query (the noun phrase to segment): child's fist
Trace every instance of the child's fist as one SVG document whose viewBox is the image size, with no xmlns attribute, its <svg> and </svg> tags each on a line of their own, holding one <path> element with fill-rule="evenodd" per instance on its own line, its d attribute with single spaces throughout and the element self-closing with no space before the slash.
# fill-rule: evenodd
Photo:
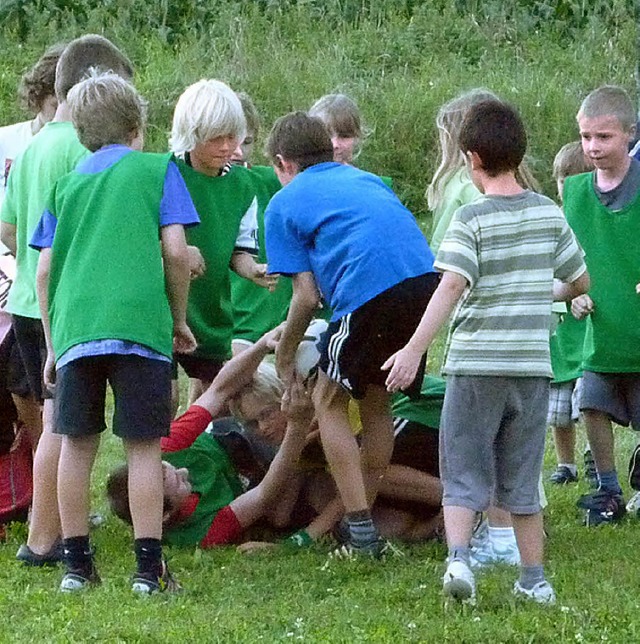
<svg viewBox="0 0 640 644">
<path fill-rule="evenodd" d="M 177 353 L 190 353 L 194 351 L 197 345 L 196 339 L 190 329 L 186 324 L 176 326 L 174 329 L 173 350 Z"/>
</svg>

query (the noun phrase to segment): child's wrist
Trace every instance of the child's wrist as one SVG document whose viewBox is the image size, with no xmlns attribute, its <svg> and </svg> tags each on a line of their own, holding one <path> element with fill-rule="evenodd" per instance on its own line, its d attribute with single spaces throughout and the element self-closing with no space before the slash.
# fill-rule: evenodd
<svg viewBox="0 0 640 644">
<path fill-rule="evenodd" d="M 282 545 L 295 549 L 305 548 L 313 545 L 314 541 L 305 529 L 302 529 L 292 534 L 287 537 L 282 541 Z"/>
</svg>

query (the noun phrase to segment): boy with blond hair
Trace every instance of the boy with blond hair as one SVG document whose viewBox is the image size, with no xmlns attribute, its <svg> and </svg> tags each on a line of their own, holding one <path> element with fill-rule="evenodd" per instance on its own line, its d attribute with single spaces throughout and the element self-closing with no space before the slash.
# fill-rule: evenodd
<svg viewBox="0 0 640 644">
<path fill-rule="evenodd" d="M 582 103 L 577 115 L 583 151 L 595 167 L 594 172 L 566 178 L 563 195 L 565 214 L 585 252 L 587 265 L 592 279 L 592 289 L 572 302 L 572 313 L 579 319 L 588 317 L 584 351 L 582 395 L 580 405 L 598 474 L 599 488 L 593 493 L 580 498 L 578 505 L 585 510 L 585 525 L 590 526 L 619 521 L 625 513 L 625 506 L 615 466 L 613 422 L 640 430 L 640 325 L 640 299 L 636 290 L 640 272 L 640 255 L 634 242 L 637 236 L 640 213 L 640 163 L 628 155 L 628 146 L 635 132 L 636 116 L 632 101 L 622 87 L 602 86 L 589 94 Z"/>
<path fill-rule="evenodd" d="M 490 503 L 511 513 L 521 558 L 521 572 L 513 593 L 540 603 L 554 603 L 556 594 L 543 575 L 543 529 L 538 483 L 543 458 L 550 379 L 549 336 L 552 299 L 569 300 L 588 289 L 588 277 L 579 247 L 559 208 L 551 200 L 521 187 L 514 176 L 526 151 L 526 132 L 516 109 L 495 99 L 472 106 L 463 123 L 459 140 L 474 183 L 485 196 L 457 210 L 436 258 L 435 267 L 444 273 L 418 327 L 406 346 L 387 360 L 382 369 L 390 369 L 386 384 L 391 391 L 405 388 L 412 380 L 424 352 L 454 311 L 444 369 L 448 381 L 441 422 L 440 458 L 445 526 L 449 553 L 443 584 L 444 595 L 460 601 L 475 601 L 475 579 L 469 565 L 469 545 L 476 514 L 486 510 Z"/>
<path fill-rule="evenodd" d="M 129 470 L 131 514 L 133 518 L 137 567 L 131 589 L 146 594 L 176 587 L 162 557 L 161 545 L 163 506 L 160 438 L 168 434 L 171 418 L 171 358 L 173 348 L 186 352 L 195 349 L 195 341 L 185 321 L 190 268 L 183 226 L 198 224 L 198 218 L 181 176 L 167 155 L 141 154 L 146 106 L 133 87 L 119 76 L 109 73 L 90 77 L 72 88 L 67 99 L 80 142 L 94 153 L 56 183 L 30 245 L 41 251 L 38 267 L 38 290 L 48 351 L 44 375 L 45 384 L 55 387 L 54 432 L 63 435 L 57 484 L 66 570 L 59 589 L 69 593 L 99 582 L 88 534 L 90 476 L 104 424 L 106 384 L 110 383 L 115 399 L 113 431 L 123 439 Z M 126 199 L 128 216 L 122 217 L 122 204 Z"/>
<path fill-rule="evenodd" d="M 60 561 L 60 550 L 57 544 L 60 532 L 59 514 L 51 509 L 57 507 L 56 486 L 60 438 L 52 433 L 51 420 L 53 409 L 51 395 L 42 386 L 42 374 L 47 351 L 44 338 L 36 289 L 37 252 L 28 245 L 45 207 L 47 198 L 57 179 L 71 171 L 89 152 L 79 141 L 71 120 L 66 98 L 70 88 L 86 76 L 90 68 L 106 71 L 110 70 L 125 78 L 131 78 L 133 71 L 130 61 L 115 45 L 101 35 L 89 34 L 71 41 L 61 55 L 56 68 L 55 91 L 58 103 L 54 119 L 45 125 L 26 150 L 13 162 L 0 215 L 2 222 L 2 238 L 13 238 L 16 249 L 17 276 L 10 292 L 7 310 L 12 313 L 15 336 L 29 384 L 30 393 L 36 405 L 42 406 L 42 433 L 34 459 L 34 493 L 28 541 L 18 549 L 17 558 L 26 564 L 40 566 Z"/>
</svg>

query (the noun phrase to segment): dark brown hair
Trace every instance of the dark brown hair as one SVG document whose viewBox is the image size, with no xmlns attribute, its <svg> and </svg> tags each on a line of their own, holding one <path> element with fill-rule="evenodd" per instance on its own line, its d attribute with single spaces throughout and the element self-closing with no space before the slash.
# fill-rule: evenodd
<svg viewBox="0 0 640 644">
<path fill-rule="evenodd" d="M 36 114 L 40 111 L 46 99 L 51 96 L 55 96 L 55 86 L 56 70 L 57 64 L 65 48 L 65 44 L 56 44 L 45 51 L 45 52 L 30 70 L 23 75 L 21 81 L 18 93 L 21 100 L 28 110 Z"/>
</svg>

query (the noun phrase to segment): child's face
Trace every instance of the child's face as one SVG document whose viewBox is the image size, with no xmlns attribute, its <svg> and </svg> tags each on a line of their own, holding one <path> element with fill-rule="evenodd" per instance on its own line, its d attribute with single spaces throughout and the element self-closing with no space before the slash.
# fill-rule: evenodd
<svg viewBox="0 0 640 644">
<path fill-rule="evenodd" d="M 169 502 L 172 508 L 178 509 L 184 501 L 192 492 L 192 487 L 188 475 L 188 470 L 184 468 L 179 469 L 164 461 L 162 462 L 163 470 L 163 482 L 164 496 Z"/>
<path fill-rule="evenodd" d="M 230 161 L 239 144 L 239 140 L 235 136 L 228 135 L 213 138 L 197 144 L 190 152 L 191 163 L 194 169 L 210 176 L 217 176 L 226 163 Z"/>
<path fill-rule="evenodd" d="M 354 149 L 359 139 L 352 137 L 344 137 L 336 135 L 332 135 L 331 139 L 334 152 L 334 161 L 344 164 L 352 164 L 354 156 Z"/>
<path fill-rule="evenodd" d="M 633 135 L 633 129 L 625 131 L 616 117 L 607 115 L 591 118 L 578 114 L 578 122 L 583 150 L 585 155 L 598 170 L 607 170 L 614 171 L 628 167 L 628 147 Z"/>
<path fill-rule="evenodd" d="M 255 136 L 253 132 L 248 132 L 245 138 L 237 147 L 233 153 L 231 159 L 232 163 L 247 163 L 250 161 L 255 141 Z"/>
<path fill-rule="evenodd" d="M 273 446 L 278 446 L 282 443 L 286 431 L 287 421 L 286 415 L 282 411 L 280 405 L 269 402 L 252 393 L 245 393 L 240 400 L 240 412 L 246 421 L 255 424 L 256 428 L 256 434 Z"/>
</svg>

